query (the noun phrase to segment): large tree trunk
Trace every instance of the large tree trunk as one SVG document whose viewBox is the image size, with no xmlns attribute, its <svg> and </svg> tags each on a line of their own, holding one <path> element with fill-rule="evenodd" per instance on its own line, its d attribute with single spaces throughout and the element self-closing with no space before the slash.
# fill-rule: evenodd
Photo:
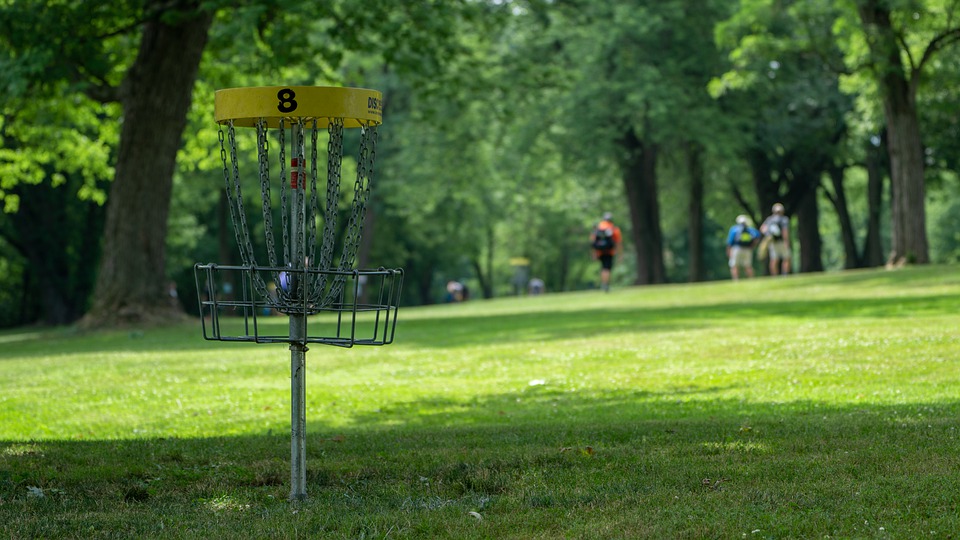
<svg viewBox="0 0 960 540">
<path fill-rule="evenodd" d="M 857 5 L 859 14 L 868 36 L 868 43 L 877 65 L 878 83 L 882 97 L 887 128 L 892 188 L 891 223 L 892 243 L 890 257 L 891 262 L 903 260 L 913 263 L 929 263 L 929 255 L 925 219 L 924 160 L 915 97 L 918 78 L 916 73 L 909 77 L 902 62 L 898 37 L 891 23 L 890 11 L 886 4 L 877 0 L 867 0 Z"/>
<path fill-rule="evenodd" d="M 639 285 L 665 283 L 665 271 L 657 192 L 656 169 L 658 148 L 655 144 L 639 140 L 633 129 L 628 129 L 621 141 L 623 153 L 622 164 L 622 178 L 630 210 L 633 233 L 633 240 L 637 255 L 637 274 L 635 283 Z"/>
<path fill-rule="evenodd" d="M 703 257 L 704 248 L 703 243 L 703 200 L 705 188 L 703 161 L 703 150 L 701 146 L 691 142 L 688 147 L 688 170 L 690 177 L 690 185 L 688 207 L 688 242 L 689 256 L 688 281 L 695 282 L 706 281 L 706 270 Z"/>
<path fill-rule="evenodd" d="M 183 13 L 157 15 L 145 24 L 138 54 L 124 81 L 121 94 L 123 117 L 115 175 L 108 202 L 103 251 L 92 309 L 82 322 L 86 327 L 128 323 L 159 322 L 180 316 L 167 298 L 165 271 L 165 239 L 175 163 L 187 117 L 196 75 L 213 15 L 199 10 L 199 0 L 180 3 Z M 147 4 L 146 12 L 151 13 L 159 9 L 162 2 L 155 0 Z"/>
<path fill-rule="evenodd" d="M 823 271 L 822 256 L 822 239 L 819 232 L 819 213 L 817 205 L 817 190 L 815 187 L 804 191 L 797 205 L 797 238 L 800 247 L 799 272 L 816 272 Z"/>
<path fill-rule="evenodd" d="M 926 232 L 924 166 L 918 121 L 915 108 L 912 104 L 905 108 L 898 98 L 884 104 L 890 130 L 889 142 L 892 188 L 891 236 L 892 242 L 890 260 L 905 259 L 908 263 L 929 263 L 929 252 Z"/>
<path fill-rule="evenodd" d="M 867 190 L 868 208 L 867 231 L 860 263 L 865 267 L 876 267 L 884 265 L 884 258 L 881 237 L 881 219 L 883 195 L 883 151 L 869 143 L 867 150 L 866 159 L 866 166 L 868 177 Z"/>
</svg>

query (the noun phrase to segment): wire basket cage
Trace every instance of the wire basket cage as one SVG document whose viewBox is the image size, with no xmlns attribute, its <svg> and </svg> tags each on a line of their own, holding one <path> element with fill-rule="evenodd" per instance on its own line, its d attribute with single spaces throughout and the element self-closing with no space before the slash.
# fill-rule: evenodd
<svg viewBox="0 0 960 540">
<path fill-rule="evenodd" d="M 400 269 L 357 270 L 346 272 L 305 269 L 294 271 L 276 267 L 231 266 L 211 264 L 197 264 L 195 273 L 200 299 L 203 335 L 208 340 L 266 343 L 311 343 L 347 347 L 358 345 L 382 346 L 392 343 L 394 338 L 403 273 Z M 278 300 L 286 289 L 294 289 L 297 280 L 339 282 L 337 299 L 320 304 L 304 293 L 297 299 Z M 277 315 L 306 315 L 304 333 L 297 338 L 291 338 L 286 321 Z M 259 281 L 267 281 L 272 274 L 281 276 L 280 284 L 269 280 L 267 297 L 261 296 L 255 284 Z M 300 286 L 299 291 L 306 292 L 308 288 Z"/>
</svg>

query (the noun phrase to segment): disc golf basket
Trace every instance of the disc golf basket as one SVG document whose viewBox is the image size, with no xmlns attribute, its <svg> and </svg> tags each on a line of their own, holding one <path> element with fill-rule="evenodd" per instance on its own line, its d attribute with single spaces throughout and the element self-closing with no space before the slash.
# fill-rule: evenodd
<svg viewBox="0 0 960 540">
<path fill-rule="evenodd" d="M 196 264 L 195 272 L 204 338 L 208 340 L 290 344 L 291 358 L 291 499 L 306 498 L 305 419 L 305 353 L 311 343 L 348 347 L 359 345 L 385 345 L 393 342 L 402 281 L 401 269 L 356 270 L 366 208 L 370 197 L 378 126 L 381 122 L 381 93 L 369 89 L 289 86 L 225 89 L 215 93 L 215 119 L 220 126 L 219 141 L 226 196 L 242 265 Z M 359 128 L 360 136 L 353 190 L 340 193 L 345 129 Z M 262 218 L 253 220 L 246 212 L 244 193 L 248 189 L 260 196 L 254 204 Z M 287 315 L 289 324 L 277 325 L 275 314 Z M 255 161 L 243 152 L 256 148 Z M 271 166 L 276 167 L 278 182 L 271 178 Z"/>
</svg>

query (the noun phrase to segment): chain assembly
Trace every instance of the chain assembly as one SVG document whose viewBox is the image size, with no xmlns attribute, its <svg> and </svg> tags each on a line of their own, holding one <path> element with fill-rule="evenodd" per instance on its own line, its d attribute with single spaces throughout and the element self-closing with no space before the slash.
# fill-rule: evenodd
<svg viewBox="0 0 960 540">
<path fill-rule="evenodd" d="M 384 345 L 392 342 L 402 283 L 402 269 L 359 269 L 367 207 L 370 203 L 382 102 L 380 93 L 369 89 L 297 86 L 237 88 L 216 91 L 215 108 L 222 173 L 229 218 L 241 265 L 196 264 L 195 275 L 205 338 L 224 341 L 285 342 L 302 354 L 309 342 L 348 347 L 356 345 Z M 348 146 L 353 146 L 357 174 L 351 186 L 344 184 L 342 159 Z M 264 318 L 281 314 L 289 316 L 289 327 L 282 331 Z M 359 138 L 345 137 L 345 130 L 359 128 Z M 256 157 L 242 154 L 252 149 L 256 150 Z M 244 139 L 243 130 L 253 136 Z"/>
</svg>

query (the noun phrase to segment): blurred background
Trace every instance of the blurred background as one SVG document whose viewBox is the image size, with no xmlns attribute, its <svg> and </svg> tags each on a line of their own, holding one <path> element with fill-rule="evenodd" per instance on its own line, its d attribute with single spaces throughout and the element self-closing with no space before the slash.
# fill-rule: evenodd
<svg viewBox="0 0 960 540">
<path fill-rule="evenodd" d="M 0 328 L 30 324 L 99 326 L 160 320 L 198 313 L 194 263 L 240 264 L 224 191 L 219 128 L 212 116 L 216 89 L 249 86 L 306 85 L 367 87 L 383 92 L 383 123 L 379 131 L 373 187 L 357 264 L 404 268 L 404 306 L 530 294 L 597 288 L 598 267 L 589 245 L 590 232 L 603 213 L 611 212 L 624 234 L 624 253 L 611 278 L 619 286 L 729 279 L 724 247 L 727 231 L 741 213 L 759 225 L 778 201 L 791 219 L 795 273 L 905 264 L 950 263 L 960 260 L 960 73 L 958 1 L 622 0 L 453 0 L 205 1 L 111 0 L 88 2 L 14 0 L 0 6 Z M 346 133 L 343 179 L 352 185 L 359 135 Z M 253 216 L 262 205 L 255 177 L 244 198 Z M 240 146 L 239 160 L 256 171 L 256 151 Z M 340 212 L 349 213 L 354 190 L 344 186 Z M 469 294 L 451 292 L 451 281 L 463 286 Z"/>
</svg>

